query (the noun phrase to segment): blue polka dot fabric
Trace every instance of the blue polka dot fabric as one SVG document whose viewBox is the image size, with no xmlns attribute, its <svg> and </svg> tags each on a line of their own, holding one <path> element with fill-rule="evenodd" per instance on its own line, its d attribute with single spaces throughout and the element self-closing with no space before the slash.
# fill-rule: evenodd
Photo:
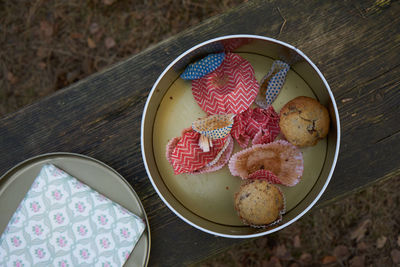
<svg viewBox="0 0 400 267">
<path fill-rule="evenodd" d="M 192 123 L 192 129 L 197 132 L 211 139 L 218 139 L 225 138 L 230 132 L 234 123 L 234 119 L 235 115 L 231 114 L 215 114 L 217 115 L 212 115 L 202 119 L 197 120 Z"/>
<path fill-rule="evenodd" d="M 286 63 L 277 59 L 273 63 L 270 71 L 264 77 L 261 82 L 260 90 L 260 94 L 261 95 L 257 96 L 256 102 L 260 107 L 265 108 L 269 107 L 271 105 L 278 95 L 285 82 L 287 73 L 291 67 Z M 265 87 L 267 88 L 262 88 Z"/>
<path fill-rule="evenodd" d="M 188 80 L 194 80 L 199 79 L 208 74 L 212 72 L 220 66 L 223 61 L 225 57 L 225 52 L 221 52 L 223 53 L 211 54 L 200 60 L 196 62 L 189 65 L 181 75 L 180 77 L 183 79 Z"/>
</svg>

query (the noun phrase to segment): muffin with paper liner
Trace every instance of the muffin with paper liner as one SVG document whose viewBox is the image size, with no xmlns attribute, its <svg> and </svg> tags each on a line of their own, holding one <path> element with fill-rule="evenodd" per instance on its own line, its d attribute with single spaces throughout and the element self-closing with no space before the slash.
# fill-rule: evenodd
<svg viewBox="0 0 400 267">
<path fill-rule="evenodd" d="M 282 216 L 285 212 L 285 197 L 279 188 L 265 180 L 260 179 L 258 180 L 245 180 L 240 187 L 239 191 L 235 194 L 234 201 L 234 207 L 243 223 L 258 228 L 264 228 L 272 226 L 278 223 L 282 220 Z"/>
<path fill-rule="evenodd" d="M 264 176 L 263 178 L 268 180 L 273 183 L 282 184 L 288 186 L 294 186 L 299 182 L 303 173 L 303 157 L 301 151 L 295 146 L 284 140 L 278 140 L 267 144 L 254 145 L 251 147 L 238 152 L 232 156 L 229 162 L 229 168 L 232 175 L 239 176 L 243 179 L 247 179 L 251 178 Z"/>
</svg>

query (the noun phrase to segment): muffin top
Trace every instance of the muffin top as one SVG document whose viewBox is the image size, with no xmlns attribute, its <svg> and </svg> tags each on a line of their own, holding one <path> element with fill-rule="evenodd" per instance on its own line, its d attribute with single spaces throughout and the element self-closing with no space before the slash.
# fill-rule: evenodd
<svg viewBox="0 0 400 267">
<path fill-rule="evenodd" d="M 245 224 L 258 227 L 268 226 L 281 220 L 281 215 L 284 211 L 285 204 L 283 195 L 278 187 L 271 184 L 264 180 L 248 180 L 242 184 L 239 190 L 235 195 L 235 208 L 237 211 L 239 216 Z"/>
<path fill-rule="evenodd" d="M 329 131 L 329 126 L 330 122 L 328 110 L 316 100 L 310 97 L 300 96 L 288 102 L 280 111 L 280 125 L 281 131 L 287 140 L 293 144 L 300 147 L 315 145 L 319 139 L 326 137 Z"/>
</svg>

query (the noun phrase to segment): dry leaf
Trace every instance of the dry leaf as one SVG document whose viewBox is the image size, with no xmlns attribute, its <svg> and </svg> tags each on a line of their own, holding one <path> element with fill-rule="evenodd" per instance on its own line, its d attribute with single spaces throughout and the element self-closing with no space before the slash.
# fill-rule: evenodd
<svg viewBox="0 0 400 267">
<path fill-rule="evenodd" d="M 255 239 L 255 244 L 258 246 L 256 247 L 265 248 L 267 247 L 268 239 L 266 237 L 262 237 L 258 238 L 256 241 Z"/>
<path fill-rule="evenodd" d="M 329 256 L 325 256 L 322 260 L 322 264 L 328 264 L 336 262 L 337 260 L 335 256 L 327 255 Z"/>
<path fill-rule="evenodd" d="M 38 66 L 41 70 L 44 70 L 46 67 L 47 66 L 45 62 L 40 62 L 39 61 Z"/>
<path fill-rule="evenodd" d="M 111 37 L 107 37 L 105 40 L 105 45 L 107 49 L 110 49 L 116 45 L 116 44 L 115 40 Z"/>
<path fill-rule="evenodd" d="M 43 21 L 40 22 L 40 30 L 43 35 L 47 37 L 51 37 L 53 34 L 53 25 L 48 22 L 43 20 Z"/>
<path fill-rule="evenodd" d="M 276 252 L 275 252 L 278 257 L 281 257 L 286 255 L 287 251 L 286 247 L 284 246 L 286 245 L 281 244 L 283 245 L 278 245 L 276 248 Z"/>
<path fill-rule="evenodd" d="M 398 264 L 400 263 L 400 250 L 396 249 L 393 249 L 391 252 L 391 256 L 393 263 Z"/>
<path fill-rule="evenodd" d="M 103 0 L 103 4 L 108 5 L 112 5 L 116 0 Z"/>
<path fill-rule="evenodd" d="M 309 253 L 304 253 L 300 256 L 300 260 L 305 263 L 310 263 L 312 260 L 312 255 Z"/>
<path fill-rule="evenodd" d="M 387 239 L 387 237 L 386 236 L 382 236 L 378 238 L 376 242 L 376 247 L 379 249 L 383 248 L 386 243 Z"/>
<path fill-rule="evenodd" d="M 90 33 L 93 34 L 97 33 L 98 32 L 100 28 L 98 24 L 94 22 L 94 23 L 91 24 L 89 28 Z"/>
<path fill-rule="evenodd" d="M 38 48 L 36 54 L 39 58 L 43 58 L 47 56 L 48 54 L 48 49 L 42 46 Z"/>
<path fill-rule="evenodd" d="M 350 267 L 363 267 L 365 266 L 364 262 L 365 264 L 365 258 L 362 256 L 357 256 L 353 257 L 350 261 Z"/>
<path fill-rule="evenodd" d="M 18 79 L 16 78 L 12 72 L 8 72 L 7 75 L 7 80 L 11 83 L 9 84 L 14 84 L 16 83 Z"/>
<path fill-rule="evenodd" d="M 301 246 L 301 241 L 299 235 L 297 235 L 294 237 L 293 244 L 295 248 L 300 248 Z"/>
<path fill-rule="evenodd" d="M 357 244 L 357 250 L 364 251 L 368 249 L 368 247 L 366 243 L 365 242 L 361 242 Z"/>
<path fill-rule="evenodd" d="M 397 239 L 397 244 L 400 248 L 400 234 Z"/>
<path fill-rule="evenodd" d="M 67 73 L 66 78 L 69 83 L 71 83 L 77 80 L 77 79 L 79 75 L 79 70 L 73 70 L 75 71 L 71 71 Z"/>
<path fill-rule="evenodd" d="M 87 41 L 88 47 L 92 49 L 96 48 L 96 43 L 93 41 L 94 40 L 89 37 L 87 39 Z"/>
<path fill-rule="evenodd" d="M 76 32 L 72 32 L 70 35 L 71 38 L 74 39 L 82 39 L 83 37 L 84 36 L 80 33 Z"/>
<path fill-rule="evenodd" d="M 352 240 L 356 239 L 357 243 L 358 242 L 364 237 L 367 230 L 367 228 L 371 222 L 371 221 L 372 220 L 369 219 L 365 220 L 360 224 L 359 225 L 351 234 L 351 238 Z"/>
<path fill-rule="evenodd" d="M 278 257 L 274 256 L 272 256 L 266 266 L 276 267 L 280 267 L 282 266 L 280 261 Z"/>
<path fill-rule="evenodd" d="M 349 249 L 345 246 L 344 245 L 340 245 L 336 247 L 335 246 L 334 252 L 333 252 L 335 256 L 339 259 L 344 260 L 346 260 L 350 255 Z"/>
</svg>

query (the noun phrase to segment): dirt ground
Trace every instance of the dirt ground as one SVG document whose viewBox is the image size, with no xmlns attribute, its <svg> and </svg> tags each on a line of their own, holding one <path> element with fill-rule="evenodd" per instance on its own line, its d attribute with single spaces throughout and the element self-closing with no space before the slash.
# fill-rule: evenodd
<svg viewBox="0 0 400 267">
<path fill-rule="evenodd" d="M 400 266 L 400 213 L 398 207 L 400 203 L 400 179 L 396 178 L 379 183 L 360 192 L 349 196 L 328 206 L 318 209 L 313 209 L 301 219 L 288 227 L 272 235 L 253 240 L 243 245 L 238 246 L 198 264 L 197 266 L 319 266 Z"/>
<path fill-rule="evenodd" d="M 169 0 L 165 1 L 148 0 L 136 1 L 111 0 L 67 1 L 13 1 L 0 1 L 0 116 L 4 116 L 83 78 L 137 53 L 146 48 L 210 17 L 221 13 L 246 1 L 242 0 L 202 1 Z M 293 225 L 275 234 L 250 241 L 204 261 L 197 266 L 318 266 L 322 265 L 331 266 L 400 266 L 400 191 L 400 177 L 377 184 L 326 207 L 313 210 Z"/>
</svg>

